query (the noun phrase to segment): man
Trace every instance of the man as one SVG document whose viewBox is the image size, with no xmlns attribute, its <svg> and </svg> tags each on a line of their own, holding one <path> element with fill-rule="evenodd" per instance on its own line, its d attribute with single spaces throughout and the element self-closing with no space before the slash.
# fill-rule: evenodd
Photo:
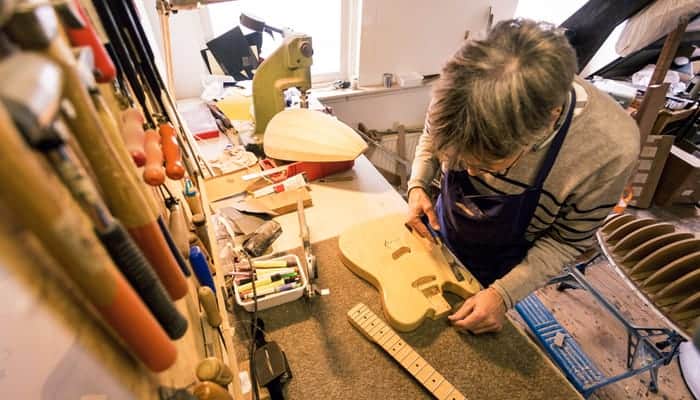
<svg viewBox="0 0 700 400">
<path fill-rule="evenodd" d="M 445 242 L 481 283 L 485 289 L 468 299 L 449 319 L 457 329 L 478 333 L 500 331 L 506 309 L 562 271 L 563 264 L 572 260 L 593 243 L 596 230 L 616 203 L 634 167 L 639 151 L 639 134 L 635 122 L 610 97 L 574 75 L 577 65 L 574 51 L 561 31 L 548 24 L 525 20 L 510 20 L 497 24 L 485 40 L 466 42 L 446 64 L 436 85 L 426 119 L 426 128 L 419 141 L 409 183 L 409 224 L 425 237 L 430 233 L 421 218 L 441 234 Z M 428 194 L 428 187 L 441 170 L 440 195 L 434 205 Z"/>
</svg>

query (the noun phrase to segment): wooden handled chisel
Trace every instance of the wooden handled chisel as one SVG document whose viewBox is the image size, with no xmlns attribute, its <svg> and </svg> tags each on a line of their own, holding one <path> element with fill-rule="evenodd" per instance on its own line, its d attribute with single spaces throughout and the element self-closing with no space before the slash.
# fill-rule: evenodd
<svg viewBox="0 0 700 400">
<path fill-rule="evenodd" d="M 64 21 L 69 20 L 73 23 L 66 25 L 66 32 L 72 46 L 77 47 L 87 46 L 91 49 L 95 60 L 96 81 L 103 83 L 112 81 L 116 76 L 116 68 L 108 53 L 102 44 L 96 32 L 79 1 L 73 0 L 70 2 L 56 3 L 56 10 L 61 14 Z"/>
<path fill-rule="evenodd" d="M 83 84 L 81 76 L 70 48 L 62 36 L 62 28 L 51 5 L 46 3 L 36 3 L 29 2 L 18 5 L 13 16 L 4 27 L 11 39 L 25 49 L 38 50 L 60 66 L 64 76 L 64 94 L 70 101 L 75 109 L 74 117 L 68 119 L 68 124 L 89 161 L 112 212 L 127 228 L 129 232 L 153 266 L 173 299 L 179 299 L 187 293 L 188 285 L 158 225 L 157 217 L 153 214 L 140 188 L 121 161 L 117 148 L 118 143 L 112 143 L 106 132 L 96 108 L 91 95 Z"/>
<path fill-rule="evenodd" d="M 153 371 L 164 371 L 176 361 L 176 349 L 156 320 L 116 267 L 97 239 L 92 229 L 92 224 L 44 162 L 33 153 L 15 127 L 8 112 L 0 103 L 0 130 L 3 134 L 3 142 L 0 148 L 0 179 L 3 183 L 3 189 L 0 193 L 0 200 L 21 222 L 39 238 L 47 250 L 63 267 L 66 273 L 112 329 L 134 354 L 139 359 Z"/>
<path fill-rule="evenodd" d="M 146 156 L 144 150 L 145 133 L 143 127 L 145 121 L 141 111 L 133 107 L 129 107 L 121 112 L 122 127 L 121 131 L 124 142 L 136 166 L 141 167 L 145 165 L 146 161 Z"/>
<path fill-rule="evenodd" d="M 175 103 L 166 88 L 163 80 L 155 65 L 153 53 L 138 20 L 138 16 L 131 1 L 119 2 L 103 0 L 93 0 L 93 4 L 112 47 L 123 64 L 123 70 L 144 111 L 151 110 L 155 119 L 159 122 L 158 126 L 151 121 L 151 127 L 164 129 L 165 141 L 171 138 L 168 133 L 167 126 L 171 123 L 176 123 L 180 134 L 166 144 L 164 149 L 166 162 L 170 167 L 166 172 L 171 179 L 177 179 L 181 172 L 179 165 L 181 152 L 175 151 L 174 144 L 178 145 L 178 150 L 183 148 L 181 140 L 184 140 L 188 151 L 185 151 L 184 167 L 192 178 L 197 175 L 204 176 L 200 163 L 201 158 L 198 154 L 192 135 L 186 130 L 178 114 L 175 110 Z M 214 175 L 207 163 L 202 164 L 208 169 L 210 175 Z M 167 121 L 168 125 L 162 123 Z"/>
<path fill-rule="evenodd" d="M 112 216 L 94 185 L 77 158 L 64 141 L 71 135 L 61 120 L 57 119 L 61 95 L 61 70 L 48 59 L 36 54 L 19 52 L 0 62 L 0 75 L 7 79 L 6 84 L 0 87 L 0 99 L 5 105 L 28 144 L 37 150 L 43 152 L 75 199 L 91 220 L 97 236 L 116 264 L 167 333 L 173 340 L 183 336 L 187 328 L 187 322 L 175 307 L 150 264 L 130 237 L 121 223 Z"/>
</svg>

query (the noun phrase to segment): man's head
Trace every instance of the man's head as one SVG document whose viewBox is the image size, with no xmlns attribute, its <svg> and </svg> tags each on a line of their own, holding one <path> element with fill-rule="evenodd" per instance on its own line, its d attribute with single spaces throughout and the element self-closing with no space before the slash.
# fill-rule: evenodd
<svg viewBox="0 0 700 400">
<path fill-rule="evenodd" d="M 433 102 L 429 111 L 428 121 L 435 149 L 440 156 L 453 162 L 466 159 L 469 164 L 502 166 L 521 155 L 524 147 L 543 135 L 567 97 L 577 68 L 575 52 L 561 31 L 548 24 L 519 19 L 500 22 L 490 32 L 485 40 L 466 42 L 446 64 L 433 93 Z"/>
</svg>

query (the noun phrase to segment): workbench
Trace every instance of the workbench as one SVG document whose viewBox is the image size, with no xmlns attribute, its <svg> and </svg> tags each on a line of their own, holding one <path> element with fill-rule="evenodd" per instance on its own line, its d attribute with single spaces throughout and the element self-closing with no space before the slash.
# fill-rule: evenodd
<svg viewBox="0 0 700 400">
<path fill-rule="evenodd" d="M 352 225 L 390 214 L 407 212 L 407 204 L 363 155 L 356 160 L 354 168 L 339 175 L 353 177 L 351 181 L 310 183 L 313 205 L 305 210 L 311 237 L 312 250 L 318 259 L 319 287 L 330 289 L 330 295 L 317 297 L 311 300 L 305 298 L 257 313 L 264 321 L 267 340 L 275 340 L 286 354 L 294 377 L 284 388 L 289 399 L 306 399 L 329 398 L 335 399 L 430 398 L 430 394 L 379 347 L 371 343 L 348 323 L 346 316 L 347 311 L 361 301 L 378 315 L 382 315 L 380 299 L 376 290 L 345 267 L 340 260 L 336 236 Z M 502 333 L 476 336 L 461 334 L 442 320 L 428 320 L 416 330 L 400 335 L 440 373 L 470 399 L 571 399 L 581 398 L 560 372 L 520 329 L 507 320 Z M 273 246 L 273 251 L 289 251 L 301 254 L 298 222 L 296 212 L 274 218 L 282 225 L 283 233 Z M 250 314 L 236 307 L 233 324 L 236 334 L 236 353 L 241 369 L 246 363 Z M 452 296 L 449 300 L 453 305 L 461 300 Z"/>
</svg>

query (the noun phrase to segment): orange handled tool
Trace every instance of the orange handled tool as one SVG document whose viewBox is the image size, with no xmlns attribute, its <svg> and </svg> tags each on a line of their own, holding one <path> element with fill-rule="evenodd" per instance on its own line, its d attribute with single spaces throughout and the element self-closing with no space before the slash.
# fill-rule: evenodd
<svg viewBox="0 0 700 400">
<path fill-rule="evenodd" d="M 140 110 L 133 107 L 131 107 L 121 112 L 122 128 L 121 133 L 126 146 L 133 160 L 137 167 L 141 167 L 145 165 L 146 161 L 146 156 L 144 150 L 144 118 Z"/>
<path fill-rule="evenodd" d="M 92 223 L 73 200 L 67 190 L 27 146 L 4 107 L 0 105 L 0 130 L 3 134 L 3 144 L 0 148 L 0 179 L 3 183 L 3 189 L 0 193 L 1 203 L 21 220 L 23 224 L 35 234 L 55 260 L 63 267 L 66 273 L 112 329 L 143 363 L 154 371 L 164 371 L 176 361 L 176 349 L 156 320 L 114 264 L 92 230 Z"/>
<path fill-rule="evenodd" d="M 160 136 L 154 129 L 149 129 L 145 131 L 144 142 L 144 149 L 146 157 L 146 161 L 143 172 L 143 178 L 146 183 L 153 186 L 158 186 L 164 183 L 165 179 L 165 175 L 163 171 L 163 154 L 160 145 Z"/>
<path fill-rule="evenodd" d="M 73 105 L 76 112 L 66 121 L 90 163 L 110 209 L 115 217 L 123 223 L 156 271 L 172 299 L 184 298 L 188 290 L 188 284 L 169 248 L 159 227 L 157 217 L 151 214 L 150 207 L 135 178 L 131 175 L 124 162 L 120 161 L 120 147 L 126 152 L 124 145 L 113 141 L 103 134 L 108 127 L 103 126 L 93 99 L 83 83 L 84 76 L 78 71 L 76 61 L 69 46 L 62 37 L 62 28 L 50 4 L 41 2 L 28 4 L 16 10 L 12 17 L 3 27 L 4 32 L 15 42 L 24 48 L 39 51 L 57 63 L 61 68 L 65 79 L 63 93 Z M 93 96 L 98 100 L 99 92 L 93 92 Z"/>
<path fill-rule="evenodd" d="M 159 127 L 159 131 L 161 138 L 162 150 L 165 160 L 165 170 L 168 177 L 174 180 L 181 180 L 184 176 L 185 170 L 181 158 L 181 154 L 179 146 L 177 142 L 175 128 L 168 122 L 162 122 Z"/>
<path fill-rule="evenodd" d="M 78 0 L 73 0 L 71 5 L 70 3 L 57 4 L 56 8 L 62 15 L 62 21 L 71 23 L 66 23 L 66 32 L 72 46 L 77 47 L 90 47 L 93 54 L 96 72 L 95 76 L 97 81 L 103 83 L 110 82 L 116 78 L 116 68 L 90 21 Z"/>
</svg>

